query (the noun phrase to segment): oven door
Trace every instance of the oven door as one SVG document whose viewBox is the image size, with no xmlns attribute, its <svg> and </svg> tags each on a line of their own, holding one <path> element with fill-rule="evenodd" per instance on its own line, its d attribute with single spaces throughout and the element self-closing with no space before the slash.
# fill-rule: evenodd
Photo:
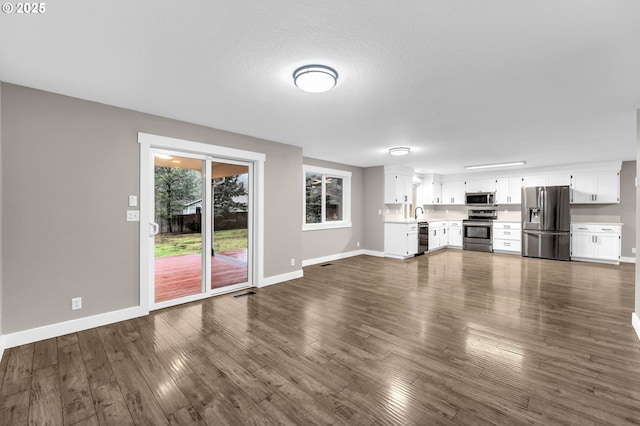
<svg viewBox="0 0 640 426">
<path fill-rule="evenodd" d="M 487 252 L 493 252 L 492 237 L 492 221 L 478 221 L 468 220 L 463 222 L 463 250 L 469 250 Z"/>
</svg>

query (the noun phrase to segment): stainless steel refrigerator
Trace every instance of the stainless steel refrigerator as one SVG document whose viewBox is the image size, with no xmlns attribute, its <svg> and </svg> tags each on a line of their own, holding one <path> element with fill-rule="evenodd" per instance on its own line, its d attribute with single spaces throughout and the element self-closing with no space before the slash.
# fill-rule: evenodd
<svg viewBox="0 0 640 426">
<path fill-rule="evenodd" d="M 522 187 L 522 256 L 531 257 L 564 260 L 570 260 L 570 186 L 540 186 L 536 187 Z"/>
</svg>

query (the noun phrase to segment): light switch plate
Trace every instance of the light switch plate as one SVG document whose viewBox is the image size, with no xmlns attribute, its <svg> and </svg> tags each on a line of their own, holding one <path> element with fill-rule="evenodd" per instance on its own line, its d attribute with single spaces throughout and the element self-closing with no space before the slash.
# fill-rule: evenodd
<svg viewBox="0 0 640 426">
<path fill-rule="evenodd" d="M 129 200 L 128 203 L 129 207 L 136 207 L 137 205 L 137 196 L 135 195 L 130 195 L 128 199 Z"/>
<path fill-rule="evenodd" d="M 134 222 L 139 222 L 140 220 L 139 210 L 127 210 L 127 215 L 126 217 L 127 221 Z"/>
</svg>

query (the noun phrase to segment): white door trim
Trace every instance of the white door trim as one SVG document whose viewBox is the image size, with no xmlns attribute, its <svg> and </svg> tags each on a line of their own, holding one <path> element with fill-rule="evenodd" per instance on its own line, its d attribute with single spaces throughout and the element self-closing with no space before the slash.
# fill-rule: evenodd
<svg viewBox="0 0 640 426">
<path fill-rule="evenodd" d="M 151 178 L 153 167 L 152 149 L 166 149 L 201 155 L 206 155 L 222 159 L 235 160 L 252 163 L 253 167 L 253 200 L 254 212 L 252 220 L 253 229 L 252 268 L 253 286 L 260 287 L 264 277 L 264 170 L 265 154 L 174 138 L 138 132 L 138 140 L 140 147 L 140 287 L 139 299 L 140 307 L 148 312 L 152 308 L 159 308 L 151 298 L 152 265 L 149 258 L 151 240 L 149 236 L 151 226 L 153 209 L 150 203 L 150 194 L 153 194 L 153 182 Z M 211 296 L 206 292 L 203 296 L 195 298 L 194 300 Z"/>
</svg>

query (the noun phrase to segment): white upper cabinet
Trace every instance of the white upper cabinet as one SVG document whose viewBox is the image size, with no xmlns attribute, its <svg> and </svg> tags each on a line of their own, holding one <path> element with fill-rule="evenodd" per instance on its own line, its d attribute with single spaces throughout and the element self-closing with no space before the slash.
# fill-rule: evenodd
<svg viewBox="0 0 640 426">
<path fill-rule="evenodd" d="M 422 186 L 422 200 L 423 204 L 429 205 L 442 204 L 442 184 L 441 179 L 439 175 L 431 174 L 425 174 L 423 179 Z"/>
<path fill-rule="evenodd" d="M 496 184 L 495 179 L 474 179 L 472 180 L 467 180 L 465 183 L 465 192 L 492 192 L 496 191 Z"/>
<path fill-rule="evenodd" d="M 620 203 L 620 177 L 618 171 L 599 171 L 601 172 L 583 173 L 574 173 L 571 177 L 571 203 L 576 204 L 595 204 L 616 203 Z"/>
<path fill-rule="evenodd" d="M 523 178 L 519 177 L 511 177 L 509 178 L 501 178 L 495 180 L 496 190 L 496 204 L 500 205 L 507 204 L 521 204 L 521 190 L 523 183 Z"/>
<path fill-rule="evenodd" d="M 512 175 L 508 172 L 496 172 L 493 177 L 490 173 L 441 176 L 434 174 L 424 174 L 421 192 L 422 196 L 421 201 L 427 205 L 465 205 L 465 193 L 476 192 L 496 192 L 496 205 L 521 204 L 521 187 L 550 186 L 571 186 L 571 204 L 611 204 L 620 202 L 620 173 L 622 162 L 618 161 L 568 165 L 551 168 L 530 169 L 527 176 L 527 170 L 514 171 Z"/>
<path fill-rule="evenodd" d="M 465 204 L 465 181 L 448 181 L 446 182 L 442 182 L 442 197 L 443 201 L 442 204 L 461 205 Z"/>
<path fill-rule="evenodd" d="M 524 187 L 547 186 L 562 186 L 571 184 L 571 174 L 568 172 L 564 173 L 557 173 L 541 175 L 533 176 L 526 176 L 524 179 Z"/>
<path fill-rule="evenodd" d="M 413 169 L 395 166 L 385 167 L 385 180 L 384 203 L 387 204 L 400 204 L 411 203 L 413 184 Z"/>
</svg>

